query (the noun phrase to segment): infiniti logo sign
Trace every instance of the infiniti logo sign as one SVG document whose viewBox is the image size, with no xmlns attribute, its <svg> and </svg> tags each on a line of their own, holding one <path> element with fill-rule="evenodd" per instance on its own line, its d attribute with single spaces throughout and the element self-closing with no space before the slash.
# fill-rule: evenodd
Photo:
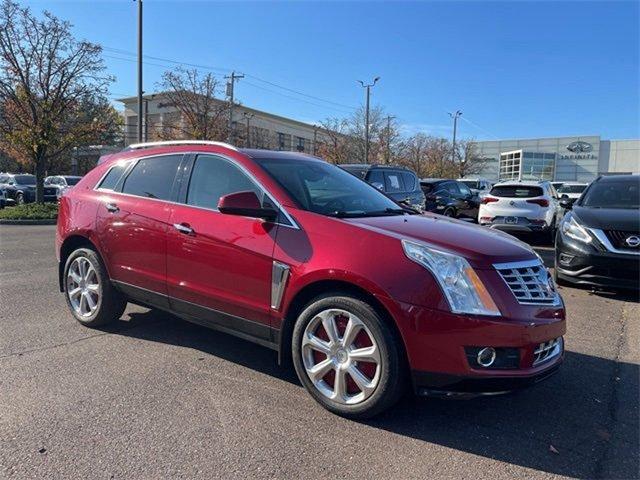
<svg viewBox="0 0 640 480">
<path fill-rule="evenodd" d="M 582 153 L 591 152 L 593 148 L 591 144 L 583 141 L 576 141 L 567 145 L 566 149 L 574 153 Z"/>
</svg>

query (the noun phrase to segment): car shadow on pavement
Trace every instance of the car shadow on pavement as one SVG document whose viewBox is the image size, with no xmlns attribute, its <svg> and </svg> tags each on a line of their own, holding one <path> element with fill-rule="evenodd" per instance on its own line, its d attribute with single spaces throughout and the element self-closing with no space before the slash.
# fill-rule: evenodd
<svg viewBox="0 0 640 480">
<path fill-rule="evenodd" d="M 568 351 L 563 366 L 555 376 L 526 390 L 502 396 L 482 397 L 471 400 L 445 400 L 415 397 L 409 394 L 395 407 L 379 416 L 363 423 L 373 428 L 382 429 L 405 437 L 544 472 L 581 478 L 636 478 L 639 470 L 638 450 L 640 377 L 639 366 Z M 292 384 L 300 385 L 291 366 L 278 366 L 276 352 L 229 335 L 186 322 L 166 313 L 152 310 L 144 313 L 131 312 L 128 320 L 122 320 L 106 330 L 114 334 L 185 347 L 232 362 Z"/>
</svg>

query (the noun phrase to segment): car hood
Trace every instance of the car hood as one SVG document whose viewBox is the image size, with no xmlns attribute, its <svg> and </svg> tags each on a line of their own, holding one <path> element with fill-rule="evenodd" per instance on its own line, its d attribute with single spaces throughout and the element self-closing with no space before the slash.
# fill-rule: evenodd
<svg viewBox="0 0 640 480">
<path fill-rule="evenodd" d="M 492 268 L 493 264 L 537 259 L 536 255 L 528 245 L 512 236 L 499 231 L 438 215 L 426 213 L 421 215 L 406 215 L 358 218 L 346 220 L 349 222 L 380 233 L 403 239 L 416 240 L 464 257 L 476 268 Z"/>
<path fill-rule="evenodd" d="M 587 227 L 606 230 L 640 231 L 640 215 L 637 209 L 615 209 L 593 208 L 574 206 L 573 211 L 575 215 L 581 224 Z"/>
</svg>

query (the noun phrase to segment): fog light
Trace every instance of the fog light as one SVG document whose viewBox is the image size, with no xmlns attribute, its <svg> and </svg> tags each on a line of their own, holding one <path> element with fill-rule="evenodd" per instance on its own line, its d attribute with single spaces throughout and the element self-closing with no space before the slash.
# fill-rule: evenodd
<svg viewBox="0 0 640 480">
<path fill-rule="evenodd" d="M 559 262 L 563 265 L 570 265 L 571 261 L 573 260 L 574 256 L 561 253 L 559 256 Z"/>
<path fill-rule="evenodd" d="M 494 348 L 490 347 L 485 347 L 478 352 L 476 360 L 477 360 L 478 364 L 484 367 L 490 367 L 494 362 L 496 358 L 496 352 Z"/>
</svg>

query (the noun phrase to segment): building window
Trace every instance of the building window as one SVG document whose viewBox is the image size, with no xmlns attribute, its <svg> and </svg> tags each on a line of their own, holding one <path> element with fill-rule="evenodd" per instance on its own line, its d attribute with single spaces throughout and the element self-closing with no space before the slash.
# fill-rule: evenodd
<svg viewBox="0 0 640 480">
<path fill-rule="evenodd" d="M 297 139 L 297 143 L 296 150 L 300 152 L 304 152 L 305 150 L 305 139 L 302 137 L 296 137 Z"/>
<path fill-rule="evenodd" d="M 278 133 L 278 148 L 279 150 L 290 151 L 291 149 L 291 135 L 279 132 Z"/>
</svg>

